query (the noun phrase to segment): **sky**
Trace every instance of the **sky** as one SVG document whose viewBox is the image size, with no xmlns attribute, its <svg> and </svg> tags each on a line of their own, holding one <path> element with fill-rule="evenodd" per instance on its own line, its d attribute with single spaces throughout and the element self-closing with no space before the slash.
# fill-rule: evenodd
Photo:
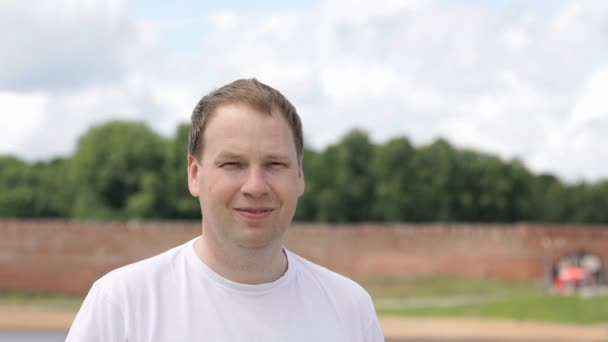
<svg viewBox="0 0 608 342">
<path fill-rule="evenodd" d="M 567 181 L 608 179 L 608 0 L 559 1 L 485 0 L 421 1 L 417 0 L 221 1 L 178 0 L 172 2 L 156 0 L 1 0 L 0 5 L 0 149 L 0 154 L 11 154 L 28 161 L 41 160 L 72 154 L 79 138 L 94 125 L 117 119 L 142 121 L 159 134 L 171 137 L 179 123 L 187 122 L 200 97 L 215 88 L 236 79 L 254 77 L 280 90 L 291 100 L 302 117 L 307 145 L 319 150 L 339 140 L 348 131 L 357 127 L 366 131 L 377 144 L 398 136 L 407 136 L 417 147 L 443 137 L 456 146 L 495 154 L 505 159 L 520 158 L 534 172 L 552 173 Z"/>
</svg>

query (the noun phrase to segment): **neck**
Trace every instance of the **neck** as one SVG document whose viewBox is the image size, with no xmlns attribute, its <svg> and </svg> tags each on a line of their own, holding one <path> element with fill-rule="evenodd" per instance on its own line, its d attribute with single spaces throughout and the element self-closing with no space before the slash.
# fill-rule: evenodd
<svg viewBox="0 0 608 342">
<path fill-rule="evenodd" d="M 194 246 L 195 251 L 199 258 L 210 268 L 215 272 L 225 278 L 238 283 L 247 284 L 260 284 L 272 282 L 280 278 L 287 271 L 287 258 L 283 251 L 280 241 L 274 245 L 254 249 L 237 246 L 225 246 L 217 243 L 207 234 L 203 234 L 196 242 Z"/>
</svg>

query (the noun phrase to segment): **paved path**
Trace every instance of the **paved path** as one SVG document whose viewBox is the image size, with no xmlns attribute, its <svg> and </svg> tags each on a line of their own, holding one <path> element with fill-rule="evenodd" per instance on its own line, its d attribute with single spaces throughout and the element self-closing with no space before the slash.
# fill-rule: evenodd
<svg viewBox="0 0 608 342">
<path fill-rule="evenodd" d="M 449 338 L 433 339 L 424 338 L 400 339 L 395 339 L 389 338 L 384 342 L 556 342 L 551 339 L 514 339 L 489 339 L 485 338 L 481 339 L 477 338 L 461 338 L 453 339 Z M 568 342 L 578 342 L 578 340 L 571 340 Z"/>
<path fill-rule="evenodd" d="M 66 333 L 58 332 L 21 332 L 13 331 L 1 332 L 0 330 L 0 342 L 63 342 L 66 337 Z M 439 340 L 435 339 L 387 339 L 386 342 L 540 342 L 540 340 L 491 340 L 485 339 L 481 340 L 477 339 L 443 339 Z M 550 342 L 550 340 L 545 340 L 544 342 Z"/>
<path fill-rule="evenodd" d="M 479 342 L 485 341 L 490 342 L 496 341 L 505 342 L 585 342 L 608 342 L 608 324 L 587 326 L 515 321 L 507 320 L 475 319 L 460 318 L 456 319 L 424 318 L 382 317 L 381 323 L 385 336 L 396 341 L 447 341 L 454 342 L 458 341 Z"/>
<path fill-rule="evenodd" d="M 0 331 L 0 342 L 64 342 L 66 337 L 66 333 L 56 332 L 22 332 L 8 331 L 4 332 Z"/>
</svg>

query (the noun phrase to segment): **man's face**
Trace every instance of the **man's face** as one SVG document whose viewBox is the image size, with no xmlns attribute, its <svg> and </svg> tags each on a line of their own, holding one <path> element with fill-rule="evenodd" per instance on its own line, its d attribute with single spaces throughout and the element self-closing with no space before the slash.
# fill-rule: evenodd
<svg viewBox="0 0 608 342">
<path fill-rule="evenodd" d="M 203 234 L 221 246 L 231 245 L 248 248 L 263 248 L 272 244 L 280 244 L 282 235 L 290 224 L 295 212 L 297 201 L 304 191 L 304 179 L 302 166 L 297 154 L 292 132 L 285 118 L 279 113 L 273 111 L 272 115 L 260 112 L 245 104 L 226 104 L 217 108 L 208 121 L 204 134 L 202 151 L 198 161 L 190 155 L 188 163 L 189 187 L 191 194 L 199 198 L 203 217 Z"/>
</svg>

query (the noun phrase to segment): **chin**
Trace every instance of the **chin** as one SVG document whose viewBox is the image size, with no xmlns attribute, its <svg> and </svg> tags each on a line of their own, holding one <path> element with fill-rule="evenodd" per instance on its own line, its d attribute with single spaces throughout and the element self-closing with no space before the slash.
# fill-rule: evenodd
<svg viewBox="0 0 608 342">
<path fill-rule="evenodd" d="M 265 232 L 257 230 L 259 231 L 255 231 L 245 232 L 238 237 L 237 238 L 239 245 L 246 248 L 255 249 L 263 249 L 276 244 L 281 245 L 282 241 L 282 234 L 278 235 L 274 232 L 270 235 L 266 230 Z"/>
</svg>

